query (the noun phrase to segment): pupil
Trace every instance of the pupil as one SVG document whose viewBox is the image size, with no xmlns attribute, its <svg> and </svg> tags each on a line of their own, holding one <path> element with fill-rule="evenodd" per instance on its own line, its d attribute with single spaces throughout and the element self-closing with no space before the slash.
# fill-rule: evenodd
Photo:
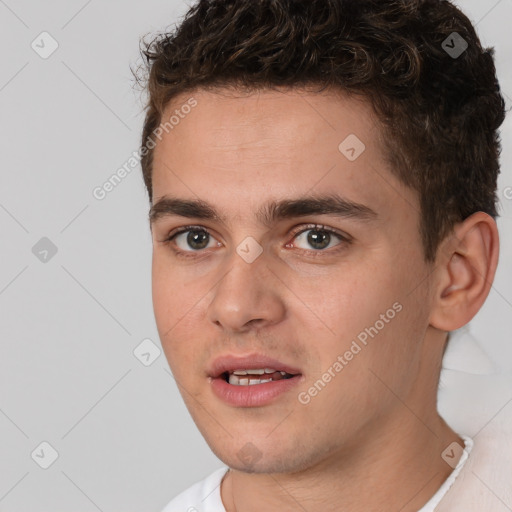
<svg viewBox="0 0 512 512">
<path fill-rule="evenodd" d="M 314 247 L 318 249 L 324 248 L 328 246 L 330 241 L 330 235 L 327 231 L 322 231 L 316 230 L 318 231 L 311 231 L 308 235 L 308 242 Z M 327 243 L 321 243 L 325 241 Z M 320 235 L 317 234 L 320 233 Z"/>
<path fill-rule="evenodd" d="M 187 237 L 187 242 L 192 248 L 197 249 L 201 249 L 205 248 L 208 244 L 208 233 L 202 230 L 197 230 L 195 231 L 190 231 Z M 199 244 L 196 246 L 196 242 Z"/>
</svg>

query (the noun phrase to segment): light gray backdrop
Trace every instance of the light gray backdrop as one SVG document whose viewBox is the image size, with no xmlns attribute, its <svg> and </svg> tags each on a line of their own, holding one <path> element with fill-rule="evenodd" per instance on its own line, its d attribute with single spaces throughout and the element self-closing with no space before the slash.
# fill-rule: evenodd
<svg viewBox="0 0 512 512">
<path fill-rule="evenodd" d="M 92 194 L 137 152 L 143 118 L 139 93 L 133 90 L 129 66 L 138 63 L 138 37 L 171 26 L 188 8 L 184 1 L 58 0 L 43 3 L 32 0 L 0 0 L 0 146 L 3 164 L 0 173 L 0 341 L 0 512 L 159 511 L 172 497 L 222 464 L 210 451 L 186 411 L 162 353 L 152 313 L 150 281 L 151 241 L 146 219 L 148 206 L 139 166 L 134 166 L 121 183 L 100 200 Z M 512 118 L 508 117 L 503 132 L 504 146 L 500 181 L 501 217 L 498 222 L 501 235 L 501 255 L 496 281 L 485 305 L 461 336 L 469 339 L 478 363 L 464 362 L 464 344 L 456 344 L 446 359 L 452 369 L 482 374 L 504 374 L 512 372 L 510 333 L 512 310 L 512 187 Z M 512 0 L 460 0 L 459 4 L 477 24 L 484 44 L 496 46 L 499 75 L 509 108 L 512 104 L 512 45 L 509 22 L 512 17 Z M 496 387 L 496 395 L 489 398 L 488 422 L 503 408 L 511 406 L 512 391 Z M 458 411 L 442 404 L 456 420 Z"/>
</svg>

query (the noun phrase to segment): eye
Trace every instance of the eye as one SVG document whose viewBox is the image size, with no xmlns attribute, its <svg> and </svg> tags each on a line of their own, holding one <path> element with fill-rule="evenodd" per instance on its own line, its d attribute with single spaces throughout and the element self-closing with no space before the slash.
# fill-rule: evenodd
<svg viewBox="0 0 512 512">
<path fill-rule="evenodd" d="M 218 246 L 220 242 L 214 243 L 215 239 L 210 233 L 203 228 L 192 226 L 186 226 L 170 235 L 165 241 L 170 243 L 172 240 L 177 247 L 179 252 L 197 252 L 210 247 Z"/>
<path fill-rule="evenodd" d="M 293 238 L 293 243 L 286 244 L 286 247 L 296 247 L 299 252 L 303 252 L 313 256 L 320 256 L 320 253 L 327 252 L 330 254 L 344 249 L 351 241 L 350 237 L 343 234 L 331 228 L 321 225 L 316 224 L 306 225 L 302 225 L 295 229 L 291 234 Z M 222 244 L 213 237 L 206 228 L 199 226 L 185 226 L 174 231 L 162 242 L 166 244 L 170 244 L 173 251 L 178 257 L 198 257 L 202 255 L 204 249 L 215 247 L 220 247 Z M 299 244 L 309 245 L 309 247 L 300 247 Z M 332 251 L 325 250 L 333 247 L 337 247 Z M 336 238 L 339 242 L 334 244 Z"/>
<path fill-rule="evenodd" d="M 307 228 L 294 234 L 294 242 L 287 245 L 295 247 L 299 244 L 304 244 L 309 246 L 298 247 L 299 249 L 308 250 L 312 247 L 315 252 L 323 251 L 332 247 L 335 238 L 341 241 L 333 246 L 337 246 L 344 242 L 349 242 L 348 237 L 344 236 L 333 229 L 320 225 L 312 225 Z"/>
</svg>

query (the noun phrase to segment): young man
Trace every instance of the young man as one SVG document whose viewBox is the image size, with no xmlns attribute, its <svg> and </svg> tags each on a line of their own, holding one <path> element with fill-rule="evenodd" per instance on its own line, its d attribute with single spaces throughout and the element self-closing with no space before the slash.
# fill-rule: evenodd
<svg viewBox="0 0 512 512">
<path fill-rule="evenodd" d="M 180 495 L 165 508 L 165 512 L 339 511 L 468 511 L 468 500 L 477 500 L 464 474 L 470 470 L 476 446 L 466 432 L 455 432 L 437 412 L 437 393 L 441 364 L 449 333 L 468 323 L 483 305 L 495 276 L 499 249 L 495 195 L 500 145 L 497 131 L 504 118 L 504 105 L 497 82 L 492 51 L 483 49 L 469 20 L 447 0 L 200 0 L 173 33 L 157 36 L 143 51 L 149 68 L 147 113 L 142 138 L 142 168 L 151 204 L 150 217 L 153 240 L 153 302 L 161 343 L 185 403 L 210 448 L 227 465 Z M 487 501 L 474 502 L 482 512 Z"/>
</svg>

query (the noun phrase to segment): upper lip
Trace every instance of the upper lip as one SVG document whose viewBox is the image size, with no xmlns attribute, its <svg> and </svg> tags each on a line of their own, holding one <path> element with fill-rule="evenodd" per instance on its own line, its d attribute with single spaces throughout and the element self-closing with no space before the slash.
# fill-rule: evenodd
<svg viewBox="0 0 512 512">
<path fill-rule="evenodd" d="M 262 369 L 269 368 L 278 371 L 283 371 L 290 374 L 301 374 L 300 370 L 288 364 L 261 354 L 243 355 L 228 354 L 220 356 L 212 361 L 208 368 L 208 374 L 212 377 L 216 378 L 221 376 L 224 372 L 231 372 L 236 370 L 255 369 Z"/>
</svg>

